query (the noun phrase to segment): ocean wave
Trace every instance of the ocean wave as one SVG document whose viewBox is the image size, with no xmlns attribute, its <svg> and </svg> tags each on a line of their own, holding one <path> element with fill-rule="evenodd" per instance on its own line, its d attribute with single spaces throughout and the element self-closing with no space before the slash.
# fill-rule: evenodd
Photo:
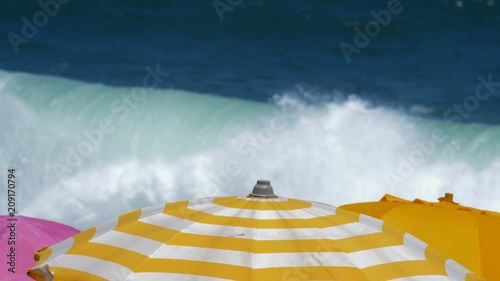
<svg viewBox="0 0 500 281">
<path fill-rule="evenodd" d="M 2 111 L 0 155 L 5 161 L 0 164 L 0 169 L 15 168 L 19 171 L 19 205 L 21 213 L 63 222 L 83 229 L 107 219 L 135 209 L 164 202 L 201 197 L 248 194 L 257 179 L 270 179 L 278 195 L 320 201 L 334 205 L 379 199 L 385 192 L 407 198 L 437 199 L 446 192 L 455 193 L 456 201 L 481 208 L 499 211 L 500 159 L 500 127 L 473 123 L 463 124 L 417 117 L 399 110 L 373 105 L 353 95 L 337 100 L 315 99 L 316 93 L 299 94 L 289 93 L 276 96 L 272 103 L 260 103 L 174 90 L 148 90 L 143 100 L 137 101 L 132 97 L 133 89 L 108 87 L 55 78 L 16 74 L 3 83 L 0 99 L 7 111 Z"/>
</svg>

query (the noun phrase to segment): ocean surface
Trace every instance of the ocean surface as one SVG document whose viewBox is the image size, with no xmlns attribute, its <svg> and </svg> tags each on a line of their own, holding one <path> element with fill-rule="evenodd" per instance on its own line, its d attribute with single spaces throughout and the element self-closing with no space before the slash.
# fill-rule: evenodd
<svg viewBox="0 0 500 281">
<path fill-rule="evenodd" d="M 3 1 L 0 10 L 0 181 L 6 182 L 7 168 L 15 168 L 17 175 L 17 206 L 21 214 L 54 220 L 83 229 L 135 209 L 166 202 L 203 197 L 248 194 L 257 179 L 270 179 L 278 195 L 320 201 L 334 205 L 378 199 L 387 193 L 402 197 L 435 200 L 446 192 L 454 192 L 456 201 L 479 208 L 500 211 L 500 4 L 497 0 L 447 1 L 392 1 L 392 13 L 387 1 L 295 0 L 285 2 L 260 0 L 180 1 L 103 0 L 99 1 Z M 2 199 L 0 213 L 6 213 L 6 199 Z M 379 24 L 373 24 L 377 15 L 384 20 Z"/>
</svg>

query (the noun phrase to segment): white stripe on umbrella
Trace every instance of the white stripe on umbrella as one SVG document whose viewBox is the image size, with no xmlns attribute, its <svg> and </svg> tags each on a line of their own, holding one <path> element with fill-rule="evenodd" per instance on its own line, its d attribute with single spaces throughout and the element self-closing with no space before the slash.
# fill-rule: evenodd
<svg viewBox="0 0 500 281">
<path fill-rule="evenodd" d="M 139 221 L 165 228 L 184 232 L 185 233 L 224 237 L 235 237 L 252 239 L 257 240 L 286 240 L 321 239 L 339 239 L 369 234 L 377 232 L 377 230 L 356 222 L 335 226 L 323 228 L 295 228 L 291 229 L 283 228 L 255 228 L 207 224 L 202 223 L 167 215 L 162 213 L 153 215 L 149 217 L 140 219 Z"/>
<path fill-rule="evenodd" d="M 187 208 L 198 211 L 214 215 L 221 216 L 241 218 L 256 218 L 265 220 L 274 219 L 310 219 L 335 214 L 335 207 L 325 208 L 323 206 L 313 202 L 311 207 L 309 208 L 290 210 L 254 210 L 235 208 L 228 208 L 224 206 L 213 204 L 212 199 L 203 204 L 193 203 L 191 201 Z"/>
</svg>

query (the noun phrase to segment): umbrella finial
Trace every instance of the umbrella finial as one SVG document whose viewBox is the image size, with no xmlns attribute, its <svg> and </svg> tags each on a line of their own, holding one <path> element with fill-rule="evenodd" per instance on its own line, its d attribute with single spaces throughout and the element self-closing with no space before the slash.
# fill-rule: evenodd
<svg viewBox="0 0 500 281">
<path fill-rule="evenodd" d="M 272 187 L 269 180 L 258 180 L 251 193 L 250 196 L 265 197 L 276 197 L 276 195 L 275 195 Z"/>
<path fill-rule="evenodd" d="M 458 204 L 453 201 L 453 194 L 451 193 L 445 193 L 445 196 L 437 199 L 441 202 L 445 201 L 443 202 Z"/>
</svg>

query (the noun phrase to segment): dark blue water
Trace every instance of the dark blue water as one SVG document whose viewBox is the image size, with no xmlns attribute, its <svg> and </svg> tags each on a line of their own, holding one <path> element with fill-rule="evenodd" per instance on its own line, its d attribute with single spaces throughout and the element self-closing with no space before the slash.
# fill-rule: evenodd
<svg viewBox="0 0 500 281">
<path fill-rule="evenodd" d="M 342 1 L 338 0 L 282 1 L 221 0 L 216 3 L 240 3 L 219 17 L 212 1 L 144 1 L 138 0 L 68 1 L 44 21 L 44 13 L 37 1 L 2 1 L 0 10 L 0 172 L 15 167 L 20 179 L 18 205 L 21 213 L 67 223 L 82 229 L 135 209 L 161 203 L 201 197 L 247 194 L 257 178 L 271 179 L 277 193 L 283 196 L 322 201 L 333 205 L 378 200 L 385 192 L 401 197 L 434 200 L 447 192 L 453 192 L 458 202 L 484 209 L 500 210 L 500 28 L 500 4 L 497 0 L 475 1 L 401 1 L 399 13 L 386 12 L 388 1 Z M 147 66 L 169 74 L 162 78 L 158 85 L 133 102 L 129 99 L 142 88 Z M 391 13 L 391 20 L 374 35 L 360 45 L 358 31 L 374 25 L 372 13 Z M 348 45 L 358 48 L 347 60 L 340 46 Z M 228 174 L 228 164 L 240 165 L 240 173 Z M 432 139 L 436 130 L 445 138 L 438 141 Z M 276 130 L 276 111 L 283 125 Z M 492 79 L 491 85 L 482 85 L 480 79 Z"/>
<path fill-rule="evenodd" d="M 4 1 L 0 10 L 0 31 L 2 35 L 0 69 L 66 77 L 88 82 L 119 86 L 136 86 L 141 84 L 145 66 L 158 64 L 172 75 L 159 87 L 182 89 L 190 91 L 266 102 L 273 95 L 300 87 L 330 94 L 336 91 L 356 95 L 374 102 L 399 107 L 425 106 L 429 115 L 440 118 L 445 110 L 473 93 L 478 84 L 477 76 L 492 74 L 495 81 L 500 79 L 500 3 L 493 1 L 402 1 L 403 12 L 392 16 L 390 23 L 358 54 L 353 54 L 348 64 L 339 46 L 342 41 L 353 45 L 356 25 L 362 29 L 373 18 L 370 12 L 387 9 L 387 1 L 289 1 L 285 3 L 273 1 L 243 1 L 220 19 L 211 1 L 72 1 L 60 7 L 59 11 L 25 44 L 19 44 L 17 54 L 7 36 L 9 32 L 22 36 L 23 16 L 33 23 L 33 15 L 42 8 L 34 1 Z M 500 107 L 500 89 L 466 121 L 500 123 L 500 116 L 496 113 Z"/>
</svg>

